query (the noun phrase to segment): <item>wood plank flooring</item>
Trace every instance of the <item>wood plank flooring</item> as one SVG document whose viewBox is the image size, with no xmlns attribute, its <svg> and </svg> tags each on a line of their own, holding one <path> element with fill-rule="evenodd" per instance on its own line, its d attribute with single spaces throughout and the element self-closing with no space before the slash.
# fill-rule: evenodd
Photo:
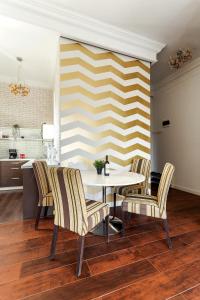
<svg viewBox="0 0 200 300">
<path fill-rule="evenodd" d="M 123 238 L 118 235 L 112 236 L 110 243 L 106 244 L 104 238 L 90 234 L 87 236 L 82 276 L 77 280 L 75 273 L 77 254 L 77 236 L 71 232 L 60 230 L 58 239 L 56 259 L 50 262 L 48 258 L 52 234 L 53 223 L 51 219 L 41 220 L 40 231 L 34 231 L 34 220 L 20 221 L 11 222 L 7 211 L 6 214 L 8 222 L 0 224 L 0 300 L 15 300 L 19 299 L 40 300 L 82 300 L 86 299 L 107 300 L 163 300 L 167 299 L 178 300 L 200 300 L 200 197 L 172 189 L 169 194 L 168 207 L 168 213 L 170 228 L 173 244 L 173 249 L 169 250 L 165 241 L 162 226 L 160 222 L 144 216 L 133 215 L 130 224 L 126 226 L 126 232 Z M 16 202 L 22 196 L 20 192 L 9 192 L 9 196 L 4 193 L 4 200 L 6 196 Z M 118 214 L 120 218 L 120 208 Z"/>
<path fill-rule="evenodd" d="M 22 212 L 22 195 L 23 195 L 21 190 L 17 190 L 13 191 L 0 191 L 0 223 L 12 221 L 22 220 L 23 219 Z"/>
</svg>

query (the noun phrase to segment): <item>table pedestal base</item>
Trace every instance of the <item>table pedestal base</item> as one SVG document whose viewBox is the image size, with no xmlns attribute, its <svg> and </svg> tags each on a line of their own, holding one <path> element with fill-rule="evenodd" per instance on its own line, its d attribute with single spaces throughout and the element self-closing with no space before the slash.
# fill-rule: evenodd
<svg viewBox="0 0 200 300">
<path fill-rule="evenodd" d="M 114 217 L 110 216 L 109 231 L 109 235 L 112 235 L 120 233 L 122 228 L 122 220 L 116 217 L 112 218 Z M 106 236 L 106 228 L 105 223 L 104 221 L 100 223 L 90 232 L 96 235 L 102 236 Z"/>
<path fill-rule="evenodd" d="M 114 194 L 114 216 L 110 216 L 109 223 L 109 235 L 112 235 L 120 233 L 122 229 L 122 224 L 123 224 L 122 220 L 116 217 L 116 194 Z M 99 223 L 91 232 L 96 235 L 105 236 L 106 234 L 106 230 L 105 221 L 100 223 Z M 102 189 L 102 193 L 103 203 L 106 203 L 106 186 L 103 186 Z"/>
</svg>

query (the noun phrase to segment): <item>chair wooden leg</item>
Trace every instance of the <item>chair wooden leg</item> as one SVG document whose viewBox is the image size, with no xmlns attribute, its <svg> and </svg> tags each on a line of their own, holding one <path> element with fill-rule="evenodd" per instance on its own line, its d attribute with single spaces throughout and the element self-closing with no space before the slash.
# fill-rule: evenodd
<svg viewBox="0 0 200 300">
<path fill-rule="evenodd" d="M 165 232 L 166 236 L 167 243 L 169 248 L 172 249 L 172 243 L 171 239 L 169 235 L 169 228 L 167 219 L 164 219 L 163 222 Z"/>
<path fill-rule="evenodd" d="M 44 211 L 44 217 L 47 217 L 48 207 L 49 206 L 45 206 Z"/>
<path fill-rule="evenodd" d="M 113 220 L 116 216 L 116 200 L 117 196 L 115 192 L 113 195 L 113 201 L 114 199 L 113 204 L 114 204 L 113 211 Z"/>
<path fill-rule="evenodd" d="M 84 248 L 85 236 L 80 236 L 78 240 L 79 245 L 78 248 L 78 256 L 77 269 L 76 271 L 77 277 L 80 277 L 82 269 L 83 257 L 84 252 Z"/>
<path fill-rule="evenodd" d="M 35 224 L 35 230 L 38 230 L 38 227 L 41 213 L 42 207 L 43 206 L 38 206 L 37 210 L 37 214 Z"/>
<path fill-rule="evenodd" d="M 121 216 L 122 222 L 121 235 L 123 237 L 125 233 L 125 212 L 123 211 L 123 207 L 122 209 L 122 218 Z"/>
<path fill-rule="evenodd" d="M 107 240 L 106 238 L 108 244 L 109 242 L 109 223 L 110 215 L 108 215 L 107 217 L 106 215 L 105 221 L 106 225 L 105 223 L 106 227 L 106 236 Z"/>
<path fill-rule="evenodd" d="M 132 213 L 126 212 L 126 219 L 129 225 L 131 223 L 132 217 Z"/>
<path fill-rule="evenodd" d="M 55 257 L 56 250 L 56 246 L 58 234 L 59 227 L 56 225 L 54 225 L 53 234 L 51 246 L 50 253 L 50 260 L 53 260 Z"/>
</svg>

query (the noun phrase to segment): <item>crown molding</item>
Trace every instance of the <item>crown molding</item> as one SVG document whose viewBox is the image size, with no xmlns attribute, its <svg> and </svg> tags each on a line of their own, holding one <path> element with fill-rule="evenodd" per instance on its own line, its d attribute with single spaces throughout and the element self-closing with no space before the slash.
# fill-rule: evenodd
<svg viewBox="0 0 200 300">
<path fill-rule="evenodd" d="M 189 62 L 184 66 L 178 70 L 174 71 L 176 72 L 168 76 L 161 81 L 156 84 L 153 85 L 151 90 L 154 92 L 155 92 L 158 90 L 169 88 L 179 84 L 177 83 L 188 78 L 191 74 L 191 72 L 195 74 L 196 74 L 200 72 L 200 57 L 199 57 Z"/>
<path fill-rule="evenodd" d="M 0 0 L 0 10 L 1 14 L 26 22 L 53 30 L 62 36 L 101 47 L 127 55 L 139 58 L 147 61 L 154 62 L 157 60 L 157 55 L 165 46 L 165 44 L 155 41 L 122 29 L 115 26 L 110 25 L 71 11 L 60 5 L 56 5 L 56 1 L 49 3 L 47 1 L 37 0 Z"/>
</svg>

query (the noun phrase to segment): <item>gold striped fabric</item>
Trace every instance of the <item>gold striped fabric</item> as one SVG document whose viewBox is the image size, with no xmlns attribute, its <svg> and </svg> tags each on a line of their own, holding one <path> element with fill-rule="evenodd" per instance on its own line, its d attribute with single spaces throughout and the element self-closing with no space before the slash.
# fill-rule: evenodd
<svg viewBox="0 0 200 300">
<path fill-rule="evenodd" d="M 158 196 L 157 194 L 160 211 L 161 216 L 162 215 L 165 213 L 166 209 L 167 197 L 169 189 L 172 179 L 175 169 L 175 168 L 172 164 L 168 163 L 166 163 L 160 180 L 158 191 Z"/>
<path fill-rule="evenodd" d="M 88 233 L 88 231 L 94 227 L 106 217 L 109 213 L 109 205 L 101 203 L 91 200 L 86 201 L 80 172 L 78 169 L 66 168 L 58 167 L 60 168 L 52 167 L 49 171 L 50 182 L 52 189 L 55 205 L 55 213 L 54 224 L 79 234 L 79 235 L 83 236 Z"/>
<path fill-rule="evenodd" d="M 89 231 L 93 228 L 103 220 L 105 219 L 105 218 L 109 213 L 109 206 L 104 204 L 104 203 L 99 202 L 91 200 L 87 200 L 86 202 L 86 206 L 88 219 L 88 231 Z"/>
<path fill-rule="evenodd" d="M 127 196 L 130 194 L 142 194 L 144 195 L 149 193 L 149 189 L 150 171 L 150 160 L 149 160 L 142 158 L 134 158 L 132 162 L 131 168 L 131 172 L 137 173 L 141 174 L 145 176 L 145 181 L 141 183 L 136 185 L 124 186 L 115 188 L 114 192 L 117 194 L 117 200 L 123 200 L 125 196 Z"/>
<path fill-rule="evenodd" d="M 53 206 L 54 203 L 53 198 L 52 192 L 49 192 L 49 193 L 45 195 L 42 199 L 41 203 L 40 205 L 40 201 L 38 205 L 39 206 Z"/>
<path fill-rule="evenodd" d="M 160 218 L 160 211 L 157 199 L 157 197 L 146 195 L 141 195 L 137 194 L 135 195 L 130 195 L 126 197 L 125 198 L 122 203 L 122 207 L 123 211 L 125 211 L 133 213 L 140 214 L 157 218 Z M 165 217 L 167 216 L 163 215 L 164 218 L 167 218 Z"/>
<path fill-rule="evenodd" d="M 36 180 L 39 193 L 39 199 L 38 206 L 53 206 L 53 198 L 50 187 L 48 175 L 48 167 L 46 161 L 35 161 L 33 164 L 33 168 Z"/>
<path fill-rule="evenodd" d="M 141 195 L 137 194 L 133 195 L 129 195 L 124 198 L 122 203 L 122 207 L 123 211 L 127 211 L 133 213 L 140 214 L 157 218 L 167 219 L 167 213 L 166 209 L 167 199 L 169 189 L 173 175 L 175 169 L 173 165 L 169 163 L 166 163 L 162 174 L 159 186 L 158 191 L 157 197 L 152 196 L 148 195 Z"/>
<path fill-rule="evenodd" d="M 61 133 L 61 160 L 63 164 L 73 162 L 87 161 L 91 166 L 95 159 L 101 159 L 108 155 L 111 163 L 111 167 L 115 169 L 121 168 L 130 169 L 132 157 L 140 156 L 150 160 L 150 63 L 145 62 L 140 60 L 67 39 L 60 38 L 60 107 L 61 111 L 60 115 Z"/>
</svg>

